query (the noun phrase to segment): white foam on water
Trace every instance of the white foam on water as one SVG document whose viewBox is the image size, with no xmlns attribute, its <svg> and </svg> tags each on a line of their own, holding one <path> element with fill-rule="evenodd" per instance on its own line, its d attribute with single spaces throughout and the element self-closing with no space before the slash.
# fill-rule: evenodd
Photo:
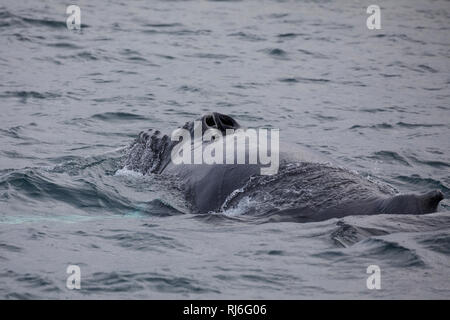
<svg viewBox="0 0 450 320">
<path fill-rule="evenodd" d="M 250 197 L 246 196 L 247 197 L 243 197 L 238 203 L 237 206 L 226 209 L 221 212 L 221 214 L 231 217 L 234 216 L 238 216 L 246 213 L 250 208 L 255 207 L 256 203 L 256 202 L 251 199 Z"/>
<path fill-rule="evenodd" d="M 142 173 L 125 168 L 123 168 L 118 170 L 117 170 L 114 175 L 117 176 L 135 177 L 137 178 L 145 176 Z"/>
</svg>

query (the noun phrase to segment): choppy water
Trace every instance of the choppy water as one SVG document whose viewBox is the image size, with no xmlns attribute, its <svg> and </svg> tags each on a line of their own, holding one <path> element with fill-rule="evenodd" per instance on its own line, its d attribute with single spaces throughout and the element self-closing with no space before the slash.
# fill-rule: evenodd
<svg viewBox="0 0 450 320">
<path fill-rule="evenodd" d="M 65 5 L 57 1 L 1 1 L 0 8 L 0 298 L 432 298 L 450 298 L 450 88 L 450 1 L 380 1 L 383 30 L 367 30 L 365 8 L 370 4 L 357 1 L 125 1 L 78 1 L 82 14 L 82 32 L 70 32 L 66 27 Z M 183 206 L 158 177 L 143 177 L 120 169 L 121 151 L 139 132 L 150 127 L 166 131 L 211 110 L 232 115 L 245 126 L 270 126 L 282 129 L 281 138 L 319 151 L 364 175 L 381 179 L 403 192 L 424 192 L 438 187 L 446 196 L 438 213 L 425 216 L 360 216 L 309 224 L 287 223 L 251 224 L 222 215 L 198 216 L 181 213 Z M 81 291 L 66 290 L 66 268 L 70 263 L 82 267 Z M 381 266 L 382 290 L 366 289 L 366 267 L 372 264 Z"/>
</svg>

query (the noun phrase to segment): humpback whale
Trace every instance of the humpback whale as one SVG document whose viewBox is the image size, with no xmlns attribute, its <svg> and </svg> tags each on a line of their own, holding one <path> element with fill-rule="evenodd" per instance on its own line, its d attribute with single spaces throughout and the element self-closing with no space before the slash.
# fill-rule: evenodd
<svg viewBox="0 0 450 320">
<path fill-rule="evenodd" d="M 243 215 L 249 219 L 259 219 L 263 221 L 284 221 L 311 222 L 343 217 L 351 215 L 398 214 L 425 214 L 435 212 L 443 196 L 441 190 L 432 190 L 423 194 L 398 194 L 393 187 L 366 177 L 333 163 L 333 161 L 297 145 L 279 143 L 279 170 L 275 174 L 267 175 L 261 174 L 262 163 L 206 163 L 181 163 L 173 161 L 174 149 L 182 146 L 195 152 L 195 148 L 204 148 L 213 144 L 220 144 L 235 139 L 238 131 L 242 128 L 236 120 L 230 116 L 216 112 L 205 115 L 196 121 L 187 122 L 182 128 L 194 135 L 194 131 L 199 130 L 204 133 L 208 130 L 215 130 L 224 136 L 195 146 L 194 140 L 175 140 L 157 130 L 150 129 L 140 133 L 127 150 L 124 160 L 124 168 L 146 174 L 168 175 L 176 178 L 193 213 L 205 214 L 227 210 L 239 207 L 245 209 Z M 247 159 L 252 148 L 245 139 L 247 146 L 245 150 Z M 267 144 L 270 148 L 274 146 L 270 140 Z M 274 149 L 268 152 L 273 154 Z"/>
</svg>

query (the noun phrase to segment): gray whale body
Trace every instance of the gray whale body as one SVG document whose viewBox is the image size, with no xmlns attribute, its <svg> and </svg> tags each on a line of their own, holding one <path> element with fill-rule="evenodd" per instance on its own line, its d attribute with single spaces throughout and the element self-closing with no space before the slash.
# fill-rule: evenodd
<svg viewBox="0 0 450 320">
<path fill-rule="evenodd" d="M 260 175 L 261 164 L 174 164 L 171 160 L 171 152 L 176 145 L 189 142 L 173 141 L 167 136 L 151 129 L 145 132 L 141 132 L 128 149 L 124 162 L 125 168 L 146 174 L 160 174 L 175 177 L 182 189 L 186 199 L 191 205 L 192 213 L 202 213 L 215 212 L 237 208 L 244 211 L 240 216 L 249 220 L 264 221 L 286 221 L 307 222 L 320 221 L 352 215 L 397 214 L 425 214 L 435 212 L 443 196 L 441 191 L 433 190 L 423 194 L 398 194 L 388 185 L 373 181 L 342 167 L 331 164 L 330 160 L 298 146 L 280 144 L 279 173 L 272 175 Z M 218 113 L 210 113 L 199 119 L 204 133 L 207 129 L 215 129 L 225 134 L 227 129 L 240 129 L 238 122 L 230 116 Z M 191 121 L 182 126 L 193 135 L 195 122 Z M 218 140 L 210 143 L 222 143 Z"/>
</svg>

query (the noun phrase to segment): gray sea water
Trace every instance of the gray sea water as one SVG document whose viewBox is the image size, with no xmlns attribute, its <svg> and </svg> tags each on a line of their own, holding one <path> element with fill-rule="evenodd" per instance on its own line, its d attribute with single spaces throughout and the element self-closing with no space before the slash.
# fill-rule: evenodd
<svg viewBox="0 0 450 320">
<path fill-rule="evenodd" d="M 66 26 L 66 4 L 59 1 L 0 1 L 0 298 L 103 298 L 284 299 L 323 298 L 356 299 L 450 298 L 450 2 L 417 0 L 379 1 L 253 1 L 75 1 L 81 8 L 82 31 L 69 31 Z M 423 192 L 438 188 L 446 195 L 437 213 L 423 216 L 399 215 L 357 216 L 314 223 L 245 223 L 223 213 L 201 216 L 181 213 L 177 208 L 181 206 L 157 176 L 144 176 L 120 169 L 123 150 L 143 130 L 153 128 L 167 132 L 211 110 L 229 114 L 245 126 L 281 128 L 279 139 L 311 148 L 368 177 L 387 182 L 401 192 Z M 381 30 L 368 30 L 366 9 L 371 3 L 381 6 Z M 67 265 L 78 265 L 81 270 L 81 290 L 66 289 Z M 368 265 L 378 265 L 381 270 L 381 290 L 369 290 L 366 285 Z"/>
</svg>

